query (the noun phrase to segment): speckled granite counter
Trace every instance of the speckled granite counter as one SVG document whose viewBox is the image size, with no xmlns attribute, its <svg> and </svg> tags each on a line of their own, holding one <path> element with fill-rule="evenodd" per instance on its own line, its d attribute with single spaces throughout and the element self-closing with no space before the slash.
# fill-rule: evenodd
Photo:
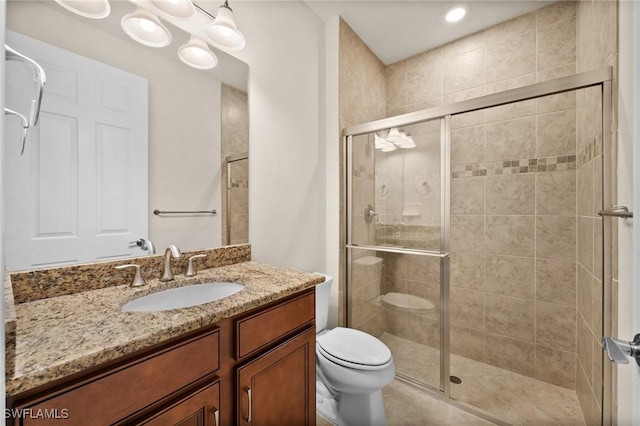
<svg viewBox="0 0 640 426">
<path fill-rule="evenodd" d="M 20 303 L 15 305 L 15 354 L 7 353 L 7 363 L 13 363 L 13 372 L 7 376 L 6 393 L 10 396 L 107 361 L 112 360 L 140 349 L 227 318 L 313 286 L 324 279 L 320 276 L 248 261 L 200 271 L 196 277 L 186 278 L 182 275 L 176 277 L 175 281 L 161 282 L 157 279 L 149 280 L 146 287 L 114 286 Z M 245 289 L 227 298 L 194 307 L 153 313 L 122 312 L 120 308 L 126 302 L 148 294 L 177 286 L 216 281 L 231 281 L 245 285 Z"/>
</svg>

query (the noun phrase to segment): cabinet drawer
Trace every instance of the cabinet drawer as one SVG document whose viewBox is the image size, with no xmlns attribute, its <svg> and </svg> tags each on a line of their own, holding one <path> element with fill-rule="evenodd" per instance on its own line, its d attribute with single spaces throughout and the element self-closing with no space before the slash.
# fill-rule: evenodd
<svg viewBox="0 0 640 426">
<path fill-rule="evenodd" d="M 158 412 L 145 420 L 135 423 L 136 425 L 153 426 L 164 426 L 177 425 L 181 426 L 194 425 L 219 426 L 220 385 L 218 381 L 214 383 L 210 383 L 187 395 L 180 398 L 164 409 Z"/>
<path fill-rule="evenodd" d="M 150 356 L 129 363 L 81 382 L 58 393 L 53 397 L 32 405 L 24 405 L 20 408 L 53 412 L 65 412 L 69 414 L 64 424 L 80 425 L 85 426 L 111 424 L 167 396 L 219 368 L 219 333 L 217 329 L 203 335 L 191 338 L 159 351 Z M 47 424 L 47 420 L 25 418 L 23 425 L 38 425 Z"/>
<path fill-rule="evenodd" d="M 236 339 L 236 358 L 240 359 L 257 351 L 271 344 L 314 321 L 315 313 L 315 292 L 312 290 L 304 294 L 268 309 L 235 321 Z"/>
</svg>

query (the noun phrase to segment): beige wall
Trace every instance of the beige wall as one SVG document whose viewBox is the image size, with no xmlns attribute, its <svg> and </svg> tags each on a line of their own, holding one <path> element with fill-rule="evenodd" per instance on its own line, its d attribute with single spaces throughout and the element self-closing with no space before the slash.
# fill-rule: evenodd
<svg viewBox="0 0 640 426">
<path fill-rule="evenodd" d="M 195 70 L 174 59 L 169 59 L 159 55 L 155 49 L 145 47 L 124 36 L 117 37 L 96 28 L 97 24 L 88 19 L 76 18 L 56 5 L 47 6 L 31 1 L 12 1 L 7 3 L 7 28 L 48 43 L 144 77 L 149 81 L 149 237 L 160 251 L 169 244 L 177 244 L 182 250 L 220 246 L 220 215 L 211 217 L 200 216 L 187 218 L 153 216 L 152 210 L 189 210 L 220 209 L 220 83 L 205 72 Z"/>
<path fill-rule="evenodd" d="M 229 155 L 248 153 L 249 145 L 249 123 L 247 94 L 228 85 L 222 84 L 221 103 L 221 165 L 223 187 L 222 194 L 222 240 L 225 244 L 227 240 L 227 220 L 231 220 L 231 235 L 230 244 L 249 243 L 248 234 L 248 159 L 231 163 L 232 178 L 231 183 L 232 188 L 230 217 L 227 217 L 227 174 L 225 160 Z"/>
</svg>

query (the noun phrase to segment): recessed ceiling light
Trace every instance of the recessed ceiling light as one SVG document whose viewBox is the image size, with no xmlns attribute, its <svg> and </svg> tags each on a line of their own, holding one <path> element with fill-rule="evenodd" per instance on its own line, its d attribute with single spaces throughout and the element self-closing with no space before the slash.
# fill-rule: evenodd
<svg viewBox="0 0 640 426">
<path fill-rule="evenodd" d="M 458 22 L 458 21 L 462 20 L 468 11 L 468 6 L 464 5 L 457 5 L 449 9 L 448 9 L 445 15 L 445 20 L 450 23 Z"/>
</svg>

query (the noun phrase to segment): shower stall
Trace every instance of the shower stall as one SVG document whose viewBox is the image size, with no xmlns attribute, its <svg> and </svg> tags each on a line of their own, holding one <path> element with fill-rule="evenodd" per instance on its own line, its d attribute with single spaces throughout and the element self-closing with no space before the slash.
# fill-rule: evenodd
<svg viewBox="0 0 640 426">
<path fill-rule="evenodd" d="M 611 68 L 597 70 L 351 127 L 344 130 L 346 324 L 379 337 L 392 351 L 399 379 L 449 400 L 453 404 L 499 423 L 570 424 L 606 420 L 611 412 L 611 368 L 602 358 L 599 342 L 602 335 L 611 335 L 611 221 L 598 213 L 611 204 Z"/>
</svg>

